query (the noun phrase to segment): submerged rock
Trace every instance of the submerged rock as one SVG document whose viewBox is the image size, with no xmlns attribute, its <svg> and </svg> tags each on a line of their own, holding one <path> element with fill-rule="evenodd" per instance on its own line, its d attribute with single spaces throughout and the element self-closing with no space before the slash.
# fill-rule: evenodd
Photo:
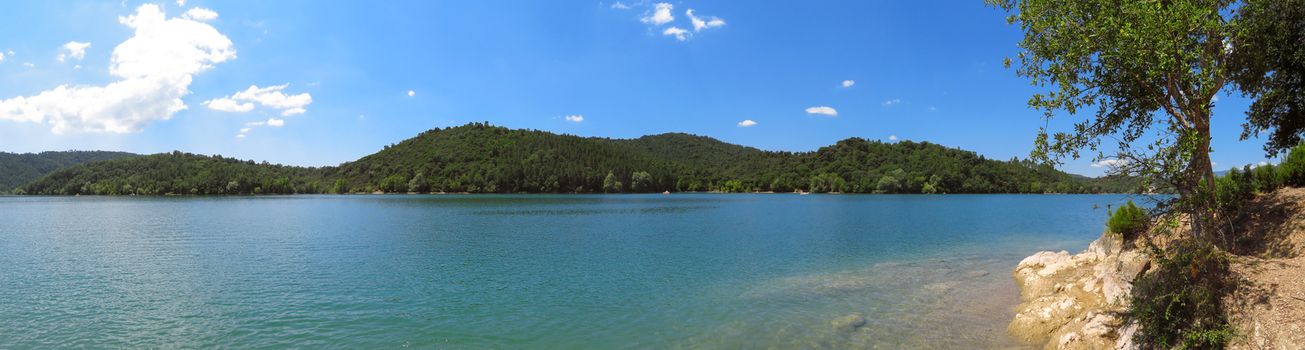
<svg viewBox="0 0 1305 350">
<path fill-rule="evenodd" d="M 864 317 L 858 314 L 852 314 L 837 318 L 831 321 L 831 323 L 837 330 L 844 331 L 851 331 L 866 325 L 867 321 Z"/>
</svg>

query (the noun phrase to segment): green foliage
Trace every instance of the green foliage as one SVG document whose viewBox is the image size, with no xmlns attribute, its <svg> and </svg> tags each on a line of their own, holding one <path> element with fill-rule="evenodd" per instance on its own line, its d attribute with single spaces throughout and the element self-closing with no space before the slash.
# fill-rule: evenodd
<svg viewBox="0 0 1305 350">
<path fill-rule="evenodd" d="M 1283 184 L 1290 186 L 1300 187 L 1305 186 L 1305 142 L 1292 148 L 1289 154 L 1283 160 L 1279 167 L 1279 176 Z"/>
<path fill-rule="evenodd" d="M 431 130 L 358 160 L 341 165 L 331 176 L 374 186 L 391 174 L 425 174 L 433 190 L 516 193 L 564 192 L 759 191 L 791 192 L 800 189 L 814 192 L 887 193 L 921 193 L 926 182 L 938 193 L 1026 193 L 1059 192 L 1074 193 L 1129 192 L 1139 187 L 1129 180 L 1081 178 L 1024 160 L 1001 161 L 989 160 L 974 153 L 927 143 L 903 142 L 891 144 L 851 138 L 813 152 L 771 152 L 725 143 L 705 137 L 674 133 L 623 140 L 559 135 L 533 130 L 514 130 L 475 123 L 459 127 Z M 885 175 L 893 179 L 882 190 L 877 186 Z M 1028 186 L 1033 181 L 1048 185 L 1041 187 Z"/>
<path fill-rule="evenodd" d="M 1164 349 L 1178 348 L 1185 349 L 1191 348 L 1198 349 L 1221 348 L 1235 336 L 1235 331 L 1224 317 L 1222 297 L 1234 288 L 1234 281 L 1230 276 L 1230 261 L 1228 255 L 1210 243 L 1191 239 L 1174 242 L 1166 249 L 1152 248 L 1155 270 L 1135 280 L 1130 307 L 1126 316 L 1137 322 L 1143 331 L 1136 333 L 1134 340 L 1151 348 Z"/>
<path fill-rule="evenodd" d="M 1074 193 L 1127 192 L 1139 186 L 1120 179 L 1092 179 L 1071 175 L 1025 160 L 997 161 L 970 152 L 929 143 L 902 142 L 888 144 L 853 137 L 813 152 L 771 152 L 724 143 L 710 138 L 681 134 L 665 134 L 626 140 L 587 138 L 528 130 L 515 130 L 473 123 L 460 127 L 428 131 L 361 159 L 335 167 L 301 168 L 177 153 L 146 156 L 126 162 L 95 163 L 36 181 L 26 191 L 33 194 L 230 194 L 270 193 L 340 193 L 380 191 L 391 193 L 439 191 L 485 193 L 720 191 L 724 192 L 793 191 L 864 193 Z M 122 184 L 133 184 L 131 191 L 123 191 Z"/>
<path fill-rule="evenodd" d="M 1251 0 L 1240 2 L 1236 18 L 1237 25 L 1232 40 L 1236 44 L 1230 58 L 1234 80 L 1243 94 L 1251 97 L 1253 101 L 1246 113 L 1247 118 L 1241 138 L 1246 140 L 1253 136 L 1263 135 L 1268 139 L 1264 149 L 1270 156 L 1301 143 L 1301 135 L 1305 135 L 1305 29 L 1305 0 Z"/>
<path fill-rule="evenodd" d="M 18 154 L 0 152 L 0 193 L 4 193 L 9 191 L 57 170 L 80 164 L 136 156 L 135 154 L 120 152 L 90 151 L 68 151 L 66 152 L 49 152 Z"/>
<path fill-rule="evenodd" d="M 342 179 L 336 179 L 333 184 L 329 190 L 329 193 L 336 194 L 345 194 L 350 193 L 350 188 L 349 184 L 346 180 Z"/>
<path fill-rule="evenodd" d="M 380 183 L 379 189 L 383 192 L 388 193 L 397 193 L 406 192 L 408 187 L 408 181 L 407 177 L 401 174 L 393 174 L 383 179 Z"/>
<path fill-rule="evenodd" d="M 622 183 L 616 179 L 616 177 L 613 173 L 609 171 L 606 177 L 604 178 L 602 186 L 604 192 L 609 193 L 617 193 L 622 191 Z"/>
<path fill-rule="evenodd" d="M 748 188 L 744 185 L 742 181 L 738 180 L 727 180 L 721 187 L 721 191 L 725 192 L 734 193 L 739 193 L 748 191 Z"/>
<path fill-rule="evenodd" d="M 194 194 L 281 194 L 318 193 L 322 190 L 319 185 L 328 170 L 321 168 L 308 168 L 258 163 L 214 156 L 206 156 L 177 152 L 122 158 L 83 164 L 56 171 L 24 186 L 26 194 L 43 195 L 143 195 Z"/>
<path fill-rule="evenodd" d="M 655 190 L 653 178 L 648 172 L 639 171 L 632 174 L 631 177 L 631 191 L 636 192 L 649 192 Z"/>
<path fill-rule="evenodd" d="M 422 173 L 419 173 L 411 179 L 408 183 L 408 192 L 419 193 L 430 193 L 430 187 L 429 182 Z"/>
<path fill-rule="evenodd" d="M 1125 239 L 1130 240 L 1145 232 L 1150 222 L 1150 217 L 1146 210 L 1136 205 L 1130 200 L 1111 213 L 1108 219 L 1107 224 L 1109 231 L 1123 235 Z"/>
</svg>

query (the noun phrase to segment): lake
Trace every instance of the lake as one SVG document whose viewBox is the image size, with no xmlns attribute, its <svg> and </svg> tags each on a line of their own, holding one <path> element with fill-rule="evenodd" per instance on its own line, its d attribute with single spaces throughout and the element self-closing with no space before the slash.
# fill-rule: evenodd
<svg viewBox="0 0 1305 350">
<path fill-rule="evenodd" d="M 206 348 L 400 348 L 985 348 L 1018 345 L 1004 333 L 1019 295 L 1010 274 L 1017 261 L 1039 250 L 1082 250 L 1103 231 L 1107 205 L 1121 203 L 1130 197 L 1117 195 L 904 195 L 678 194 L 670 195 L 434 195 L 202 197 L 0 197 L 0 348 Z"/>
</svg>

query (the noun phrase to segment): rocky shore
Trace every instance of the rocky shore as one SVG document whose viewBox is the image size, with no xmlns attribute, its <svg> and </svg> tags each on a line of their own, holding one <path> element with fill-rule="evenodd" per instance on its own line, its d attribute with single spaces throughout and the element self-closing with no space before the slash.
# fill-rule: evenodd
<svg viewBox="0 0 1305 350">
<path fill-rule="evenodd" d="M 1047 349 L 1129 349 L 1140 348 L 1131 341 L 1137 327 L 1124 322 L 1122 312 L 1128 308 L 1134 278 L 1150 271 L 1150 259 L 1137 242 L 1125 242 L 1118 234 L 1105 233 L 1083 252 L 1073 255 L 1065 251 L 1037 253 L 1022 260 L 1014 270 L 1013 276 L 1021 291 L 1021 301 L 1008 328 L 1010 334 L 1023 342 Z M 1229 347 L 1235 349 L 1305 349 L 1305 197 L 1305 188 L 1288 188 L 1257 197 L 1248 204 L 1248 214 L 1238 220 L 1240 242 L 1232 251 L 1232 271 L 1237 282 L 1235 290 L 1224 298 L 1226 317 L 1239 332 Z"/>
<path fill-rule="evenodd" d="M 1016 316 L 1008 327 L 1009 333 L 1024 342 L 1043 345 L 1046 349 L 1116 349 L 1131 348 L 1131 328 L 1124 326 L 1120 313 L 1127 307 L 1132 280 L 1148 266 L 1148 257 L 1137 247 L 1125 244 L 1119 235 L 1107 233 L 1090 244 L 1086 251 L 1071 256 L 1067 251 L 1053 252 L 1040 252 L 1022 260 L 1014 271 L 1014 277 L 1021 290 L 1021 303 L 1016 309 Z"/>
</svg>

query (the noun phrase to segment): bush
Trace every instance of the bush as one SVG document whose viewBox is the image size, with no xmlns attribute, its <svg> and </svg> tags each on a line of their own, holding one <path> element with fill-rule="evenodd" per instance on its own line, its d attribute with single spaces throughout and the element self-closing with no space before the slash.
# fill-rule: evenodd
<svg viewBox="0 0 1305 350">
<path fill-rule="evenodd" d="M 1151 247 L 1156 270 L 1137 279 L 1134 283 L 1131 304 L 1126 316 L 1140 325 L 1140 331 L 1134 335 L 1134 342 L 1158 349 L 1221 348 L 1235 336 L 1235 331 L 1225 318 L 1221 298 L 1234 287 L 1229 268 L 1230 262 L 1228 255 L 1210 243 L 1189 239 L 1175 242 L 1163 251 L 1156 247 Z"/>
<path fill-rule="evenodd" d="M 1298 187 L 1305 186 L 1305 142 L 1294 147 L 1279 166 L 1280 178 L 1285 185 Z"/>
<path fill-rule="evenodd" d="M 1254 186 L 1259 193 L 1270 193 L 1282 186 L 1282 180 L 1276 167 L 1272 163 L 1253 168 L 1252 173 Z"/>
<path fill-rule="evenodd" d="M 1244 173 L 1236 168 L 1231 168 L 1226 175 L 1216 179 L 1216 198 L 1219 210 L 1225 214 L 1235 216 L 1239 213 L 1242 206 L 1245 202 L 1254 197 L 1256 190 L 1256 186 L 1251 168 L 1247 167 Z"/>
<path fill-rule="evenodd" d="M 1109 231 L 1123 235 L 1126 239 L 1130 239 L 1145 231 L 1149 224 L 1150 219 L 1148 213 L 1143 209 L 1137 206 L 1130 200 L 1126 203 L 1110 214 L 1107 225 Z"/>
</svg>

